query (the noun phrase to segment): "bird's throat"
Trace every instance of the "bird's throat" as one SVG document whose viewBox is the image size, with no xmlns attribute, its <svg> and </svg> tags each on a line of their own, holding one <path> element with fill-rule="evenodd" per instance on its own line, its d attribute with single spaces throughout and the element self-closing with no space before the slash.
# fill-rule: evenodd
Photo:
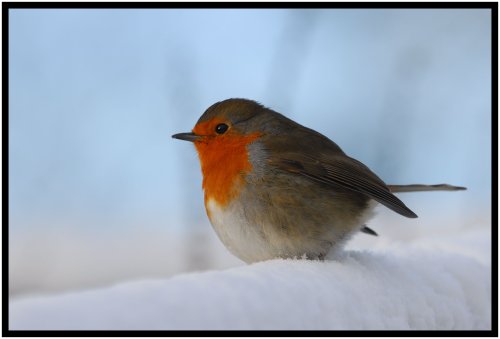
<svg viewBox="0 0 500 339">
<path fill-rule="evenodd" d="M 252 166 L 249 160 L 247 146 L 255 140 L 259 135 L 255 134 L 246 136 L 234 136 L 228 135 L 210 139 L 205 142 L 196 142 L 195 144 L 200 160 L 203 177 L 203 187 L 205 194 L 205 206 L 208 201 L 213 199 L 219 206 L 224 207 L 233 199 L 238 196 L 244 181 L 244 177 L 252 170 Z"/>
</svg>

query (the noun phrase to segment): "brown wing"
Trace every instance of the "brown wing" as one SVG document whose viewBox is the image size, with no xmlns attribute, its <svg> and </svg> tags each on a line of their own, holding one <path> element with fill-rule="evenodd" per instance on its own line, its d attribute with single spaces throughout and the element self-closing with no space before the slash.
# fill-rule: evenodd
<svg viewBox="0 0 500 339">
<path fill-rule="evenodd" d="M 281 153 L 278 157 L 273 157 L 270 163 L 280 169 L 306 177 L 317 182 L 332 186 L 338 185 L 344 188 L 364 194 L 402 215 L 411 218 L 415 218 L 418 216 L 408 208 L 404 203 L 391 193 L 385 183 L 373 173 L 370 169 L 360 162 L 341 153 L 338 153 L 331 156 L 319 156 L 318 159 L 312 156 L 298 153 Z"/>
</svg>

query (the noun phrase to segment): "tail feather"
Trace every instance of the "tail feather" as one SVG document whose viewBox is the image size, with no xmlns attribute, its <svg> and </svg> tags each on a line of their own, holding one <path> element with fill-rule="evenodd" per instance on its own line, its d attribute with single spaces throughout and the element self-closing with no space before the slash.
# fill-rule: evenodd
<svg viewBox="0 0 500 339">
<path fill-rule="evenodd" d="M 386 185 L 392 193 L 410 192 L 427 191 L 451 191 L 466 190 L 466 187 L 454 186 L 446 184 L 427 185 L 417 184 L 412 184 L 408 185 Z"/>
<path fill-rule="evenodd" d="M 377 236 L 379 235 L 374 231 L 374 230 L 370 228 L 365 225 L 363 225 L 363 227 L 359 230 L 362 232 L 370 235 Z"/>
</svg>

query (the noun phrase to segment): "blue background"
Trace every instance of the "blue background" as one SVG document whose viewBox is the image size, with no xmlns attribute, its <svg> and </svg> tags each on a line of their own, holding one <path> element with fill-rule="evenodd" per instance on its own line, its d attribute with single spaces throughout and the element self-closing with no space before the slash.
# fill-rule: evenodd
<svg viewBox="0 0 500 339">
<path fill-rule="evenodd" d="M 97 238 L 106 232 L 117 236 L 128 228 L 154 235 L 160 230 L 179 232 L 201 229 L 211 231 L 204 211 L 200 169 L 194 148 L 191 144 L 172 139 L 171 134 L 189 131 L 206 108 L 217 101 L 233 97 L 254 99 L 331 138 L 349 155 L 363 162 L 388 183 L 447 183 L 467 186 L 469 191 L 458 193 L 422 193 L 400 196 L 418 214 L 489 214 L 491 210 L 491 25 L 489 10 L 472 9 L 398 10 L 355 10 L 339 9 L 317 10 L 221 10 L 138 9 L 88 10 L 13 9 L 9 11 L 9 224 L 12 237 L 21 237 L 35 229 L 39 232 L 54 230 L 70 233 L 81 229 Z"/>
</svg>

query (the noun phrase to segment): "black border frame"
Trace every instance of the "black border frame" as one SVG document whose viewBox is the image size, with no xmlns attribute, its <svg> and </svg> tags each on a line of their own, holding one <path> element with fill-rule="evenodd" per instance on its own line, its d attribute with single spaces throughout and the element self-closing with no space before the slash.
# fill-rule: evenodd
<svg viewBox="0 0 500 339">
<path fill-rule="evenodd" d="M 77 337 L 98 336 L 128 337 L 147 336 L 155 337 L 162 336 L 243 336 L 247 337 L 264 336 L 296 337 L 301 336 L 385 336 L 389 337 L 402 336 L 418 337 L 423 336 L 458 337 L 498 337 L 498 213 L 496 209 L 498 205 L 498 2 L 324 2 L 218 2 L 214 3 L 198 2 L 70 2 L 2 2 L 2 112 L 2 182 L 3 186 L 2 193 L 2 239 L 2 336 L 11 337 L 50 337 L 73 336 Z M 437 9 L 491 9 L 491 70 L 492 146 L 492 281 L 492 329 L 483 331 L 403 331 L 399 330 L 389 331 L 289 331 L 196 331 L 192 330 L 180 331 L 134 331 L 112 330 L 104 331 L 96 330 L 80 331 L 60 330 L 34 331 L 9 329 L 8 281 L 9 263 L 8 257 L 9 221 L 8 213 L 9 209 L 8 195 L 9 189 L 8 145 L 9 137 L 8 131 L 9 119 L 9 9 L 63 9 L 65 8 L 78 9 L 148 9 L 193 8 L 203 9 L 214 8 L 278 9 L 293 8 L 379 9 Z"/>
</svg>

